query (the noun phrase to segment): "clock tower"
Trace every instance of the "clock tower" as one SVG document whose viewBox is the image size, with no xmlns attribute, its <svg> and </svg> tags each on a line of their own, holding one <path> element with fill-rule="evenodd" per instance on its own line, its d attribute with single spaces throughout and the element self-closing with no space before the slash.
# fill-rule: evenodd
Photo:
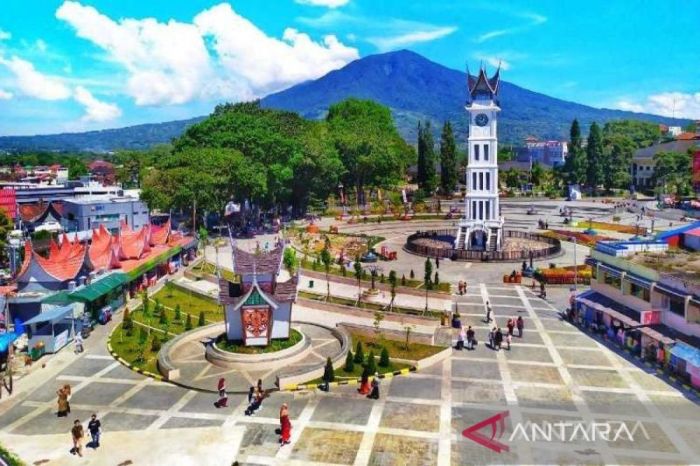
<svg viewBox="0 0 700 466">
<path fill-rule="evenodd" d="M 490 79 L 482 66 L 478 75 L 474 76 L 467 72 L 468 97 L 466 108 L 469 116 L 468 161 L 466 172 L 466 184 L 467 188 L 465 200 L 464 215 L 459 224 L 455 242 L 455 248 L 479 251 L 495 251 L 501 249 L 503 242 L 503 228 L 504 220 L 500 213 L 499 198 L 497 150 L 497 118 L 499 109 L 498 95 L 500 80 L 500 67 Z"/>
</svg>

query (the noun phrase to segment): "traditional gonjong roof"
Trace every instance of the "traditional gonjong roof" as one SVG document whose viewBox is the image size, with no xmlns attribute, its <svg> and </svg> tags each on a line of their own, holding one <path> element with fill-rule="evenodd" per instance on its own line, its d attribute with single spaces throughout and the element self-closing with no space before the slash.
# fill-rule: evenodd
<svg viewBox="0 0 700 466">
<path fill-rule="evenodd" d="M 467 69 L 467 81 L 469 94 L 473 100 L 479 93 L 488 93 L 493 97 L 497 95 L 500 84 L 500 63 L 494 75 L 490 79 L 487 75 L 485 68 L 481 66 L 478 75 L 471 75 Z"/>
<path fill-rule="evenodd" d="M 50 214 L 56 221 L 60 221 L 63 215 L 64 206 L 62 201 L 54 201 L 46 203 L 44 202 L 20 204 L 18 206 L 18 213 L 22 222 L 31 224 L 42 223 Z"/>
<path fill-rule="evenodd" d="M 281 267 L 284 250 L 284 245 L 279 245 L 270 251 L 266 252 L 262 251 L 258 253 L 250 253 L 234 246 L 233 251 L 233 267 L 236 274 L 243 276 L 250 275 L 271 274 L 275 275 L 280 271 Z"/>
</svg>

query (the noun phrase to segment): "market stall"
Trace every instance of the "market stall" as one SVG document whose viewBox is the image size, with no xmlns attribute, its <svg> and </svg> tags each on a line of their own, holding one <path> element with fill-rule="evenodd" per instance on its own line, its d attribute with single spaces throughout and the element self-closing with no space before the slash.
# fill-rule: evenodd
<svg viewBox="0 0 700 466">
<path fill-rule="evenodd" d="M 60 307 L 41 313 L 24 323 L 29 337 L 29 350 L 34 360 L 39 357 L 44 353 L 55 353 L 72 341 L 74 336 L 73 305 Z"/>
</svg>

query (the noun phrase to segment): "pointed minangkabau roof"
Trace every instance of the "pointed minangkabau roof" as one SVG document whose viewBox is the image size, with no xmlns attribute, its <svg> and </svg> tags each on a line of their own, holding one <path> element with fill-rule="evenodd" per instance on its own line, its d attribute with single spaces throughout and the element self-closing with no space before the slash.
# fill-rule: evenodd
<svg viewBox="0 0 700 466">
<path fill-rule="evenodd" d="M 489 78 L 484 67 L 481 65 L 479 72 L 476 76 L 470 74 L 467 69 L 467 78 L 468 92 L 472 99 L 476 96 L 477 92 L 485 92 L 489 93 L 493 96 L 497 96 L 500 85 L 500 63 L 497 69 L 493 76 Z"/>
</svg>

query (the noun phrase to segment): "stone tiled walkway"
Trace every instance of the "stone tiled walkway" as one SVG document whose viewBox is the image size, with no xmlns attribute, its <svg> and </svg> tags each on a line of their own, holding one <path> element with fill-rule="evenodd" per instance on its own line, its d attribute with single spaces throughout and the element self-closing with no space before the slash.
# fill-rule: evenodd
<svg viewBox="0 0 700 466">
<path fill-rule="evenodd" d="M 48 458 L 53 465 L 76 460 L 67 455 L 69 423 L 76 417 L 84 421 L 93 410 L 102 417 L 105 430 L 102 451 L 88 452 L 84 463 L 117 464 L 130 459 L 137 464 L 161 464 L 161 449 L 179 452 L 179 464 L 268 464 L 421 465 L 570 463 L 601 464 L 694 464 L 699 456 L 700 407 L 682 393 L 560 320 L 553 308 L 522 287 L 471 286 L 468 295 L 458 299 L 464 323 L 476 327 L 479 343 L 475 351 L 454 351 L 450 359 L 409 376 L 382 381 L 382 399 L 373 402 L 358 395 L 351 385 L 325 393 L 274 393 L 255 417 L 243 416 L 244 397 L 232 396 L 229 408 L 215 409 L 213 396 L 157 382 L 130 372 L 105 355 L 93 354 L 83 356 L 0 414 L 0 442 L 10 445 L 30 463 Z M 516 424 L 530 422 L 641 422 L 650 439 L 638 438 L 632 444 L 625 438 L 615 441 L 553 438 L 553 442 L 517 440 L 509 441 Z M 485 300 L 492 302 L 497 325 L 504 327 L 506 318 L 521 314 L 527 323 L 523 339 L 515 336 L 511 350 L 494 351 L 483 345 L 488 327 L 483 321 Z M 499 454 L 461 435 L 463 429 L 503 411 L 508 411 L 501 440 L 509 449 Z M 275 432 L 279 405 L 288 402 L 293 426 L 292 444 L 280 448 Z M 71 418 L 56 419 L 54 393 L 57 385 L 68 382 L 74 387 Z M 146 438 L 154 448 L 140 455 L 136 446 Z M 202 443 L 200 447 L 189 445 L 190 440 Z"/>
</svg>

